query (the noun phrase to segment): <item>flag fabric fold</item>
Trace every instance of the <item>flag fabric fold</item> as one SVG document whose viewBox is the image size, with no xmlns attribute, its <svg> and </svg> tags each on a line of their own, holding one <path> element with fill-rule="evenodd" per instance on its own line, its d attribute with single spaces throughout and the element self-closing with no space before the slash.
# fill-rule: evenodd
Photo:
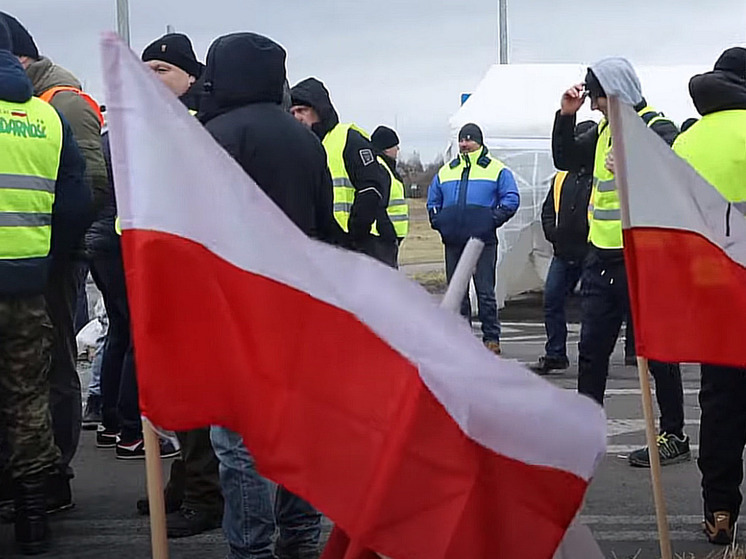
<svg viewBox="0 0 746 559">
<path fill-rule="evenodd" d="M 395 559 L 551 557 L 577 511 L 605 448 L 605 417 L 600 407 L 585 397 L 554 387 L 518 364 L 495 358 L 473 335 L 465 323 L 437 306 L 430 295 L 399 273 L 365 257 L 309 240 L 300 232 L 199 124 L 113 35 L 106 35 L 102 42 L 114 174 L 132 321 L 142 414 L 158 425 L 175 431 L 220 424 L 241 433 L 261 473 L 311 502 L 345 531 L 357 545 Z"/>
<path fill-rule="evenodd" d="M 746 329 L 746 219 L 737 206 L 731 204 L 687 163 L 677 155 L 656 135 L 650 131 L 631 108 L 611 98 L 610 102 L 617 181 L 621 200 L 626 263 L 638 354 L 652 359 L 669 362 L 691 362 L 740 367 L 746 367 L 746 354 L 743 350 L 743 333 Z"/>
</svg>

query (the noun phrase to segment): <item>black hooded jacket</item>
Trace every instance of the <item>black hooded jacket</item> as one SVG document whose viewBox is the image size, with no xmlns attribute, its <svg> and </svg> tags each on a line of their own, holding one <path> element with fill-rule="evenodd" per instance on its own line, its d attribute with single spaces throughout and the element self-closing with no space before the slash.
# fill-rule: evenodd
<svg viewBox="0 0 746 559">
<path fill-rule="evenodd" d="M 387 171 L 371 156 L 375 154 L 375 147 L 358 131 L 350 128 L 343 156 L 346 170 L 356 191 L 355 199 L 351 211 L 348 227 L 353 244 L 359 248 L 365 246 L 370 235 L 371 224 L 376 221 L 380 237 L 385 241 L 396 242 L 396 233 L 386 211 L 389 202 L 390 188 L 390 178 Z M 291 89 L 292 104 L 312 107 L 320 117 L 320 122 L 313 125 L 312 129 L 321 141 L 339 122 L 339 117 L 331 102 L 329 94 L 323 83 L 314 78 L 309 78 L 299 83 Z"/>
<path fill-rule="evenodd" d="M 691 97 L 698 112 L 703 116 L 716 112 L 728 110 L 746 110 L 746 76 L 742 77 L 730 72 L 717 70 L 694 76 L 690 81 L 689 88 Z"/>
<path fill-rule="evenodd" d="M 308 235 L 330 243 L 341 244 L 345 236 L 333 216 L 333 191 L 324 148 L 315 136 L 281 107 L 285 77 L 285 51 L 270 39 L 253 33 L 235 33 L 218 38 L 209 49 L 204 77 L 204 93 L 200 99 L 199 119 L 216 140 L 242 167 L 297 226 Z"/>
</svg>

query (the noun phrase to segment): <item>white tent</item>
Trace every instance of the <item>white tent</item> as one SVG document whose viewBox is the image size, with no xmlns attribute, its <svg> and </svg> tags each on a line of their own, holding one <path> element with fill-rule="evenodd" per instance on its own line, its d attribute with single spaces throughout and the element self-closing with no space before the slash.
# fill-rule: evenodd
<svg viewBox="0 0 746 559">
<path fill-rule="evenodd" d="M 583 81 L 588 65 L 574 64 L 512 64 L 492 66 L 468 100 L 450 119 L 451 143 L 447 157 L 453 157 L 457 150 L 456 140 L 459 129 L 466 123 L 475 122 L 483 130 L 485 142 L 493 154 L 512 169 L 518 182 L 521 195 L 521 206 L 515 217 L 498 231 L 499 243 L 497 296 L 500 304 L 507 298 L 528 291 L 541 289 L 551 256 L 551 248 L 544 238 L 540 223 L 541 207 L 554 172 L 551 154 L 551 135 L 555 113 L 559 109 L 561 94 L 572 85 Z M 647 102 L 680 125 L 686 119 L 697 115 L 688 93 L 688 81 L 694 75 L 710 68 L 687 66 L 643 66 L 637 68 Z M 588 119 L 599 120 L 599 113 L 592 113 L 588 101 L 578 114 L 578 122 Z"/>
</svg>

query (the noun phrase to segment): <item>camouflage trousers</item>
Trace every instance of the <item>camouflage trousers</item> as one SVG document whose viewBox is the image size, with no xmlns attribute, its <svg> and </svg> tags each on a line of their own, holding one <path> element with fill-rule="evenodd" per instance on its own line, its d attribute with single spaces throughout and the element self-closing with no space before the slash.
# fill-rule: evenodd
<svg viewBox="0 0 746 559">
<path fill-rule="evenodd" d="M 13 478 L 17 479 L 41 473 L 53 466 L 59 455 L 59 450 L 54 446 L 49 401 L 49 372 L 51 356 L 52 325 L 47 313 L 44 297 L 4 297 L 0 298 L 0 424 L 5 424 L 10 453 L 10 471 Z"/>
</svg>

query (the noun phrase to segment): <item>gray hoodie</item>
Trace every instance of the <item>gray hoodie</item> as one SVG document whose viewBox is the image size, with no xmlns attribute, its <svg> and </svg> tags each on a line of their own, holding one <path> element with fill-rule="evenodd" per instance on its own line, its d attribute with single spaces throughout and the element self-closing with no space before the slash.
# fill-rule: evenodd
<svg viewBox="0 0 746 559">
<path fill-rule="evenodd" d="M 616 96 L 623 102 L 634 107 L 640 104 L 643 100 L 642 90 L 640 81 L 632 65 L 626 58 L 620 57 L 609 57 L 601 60 L 592 65 L 590 68 L 602 86 L 607 96 Z"/>
</svg>

